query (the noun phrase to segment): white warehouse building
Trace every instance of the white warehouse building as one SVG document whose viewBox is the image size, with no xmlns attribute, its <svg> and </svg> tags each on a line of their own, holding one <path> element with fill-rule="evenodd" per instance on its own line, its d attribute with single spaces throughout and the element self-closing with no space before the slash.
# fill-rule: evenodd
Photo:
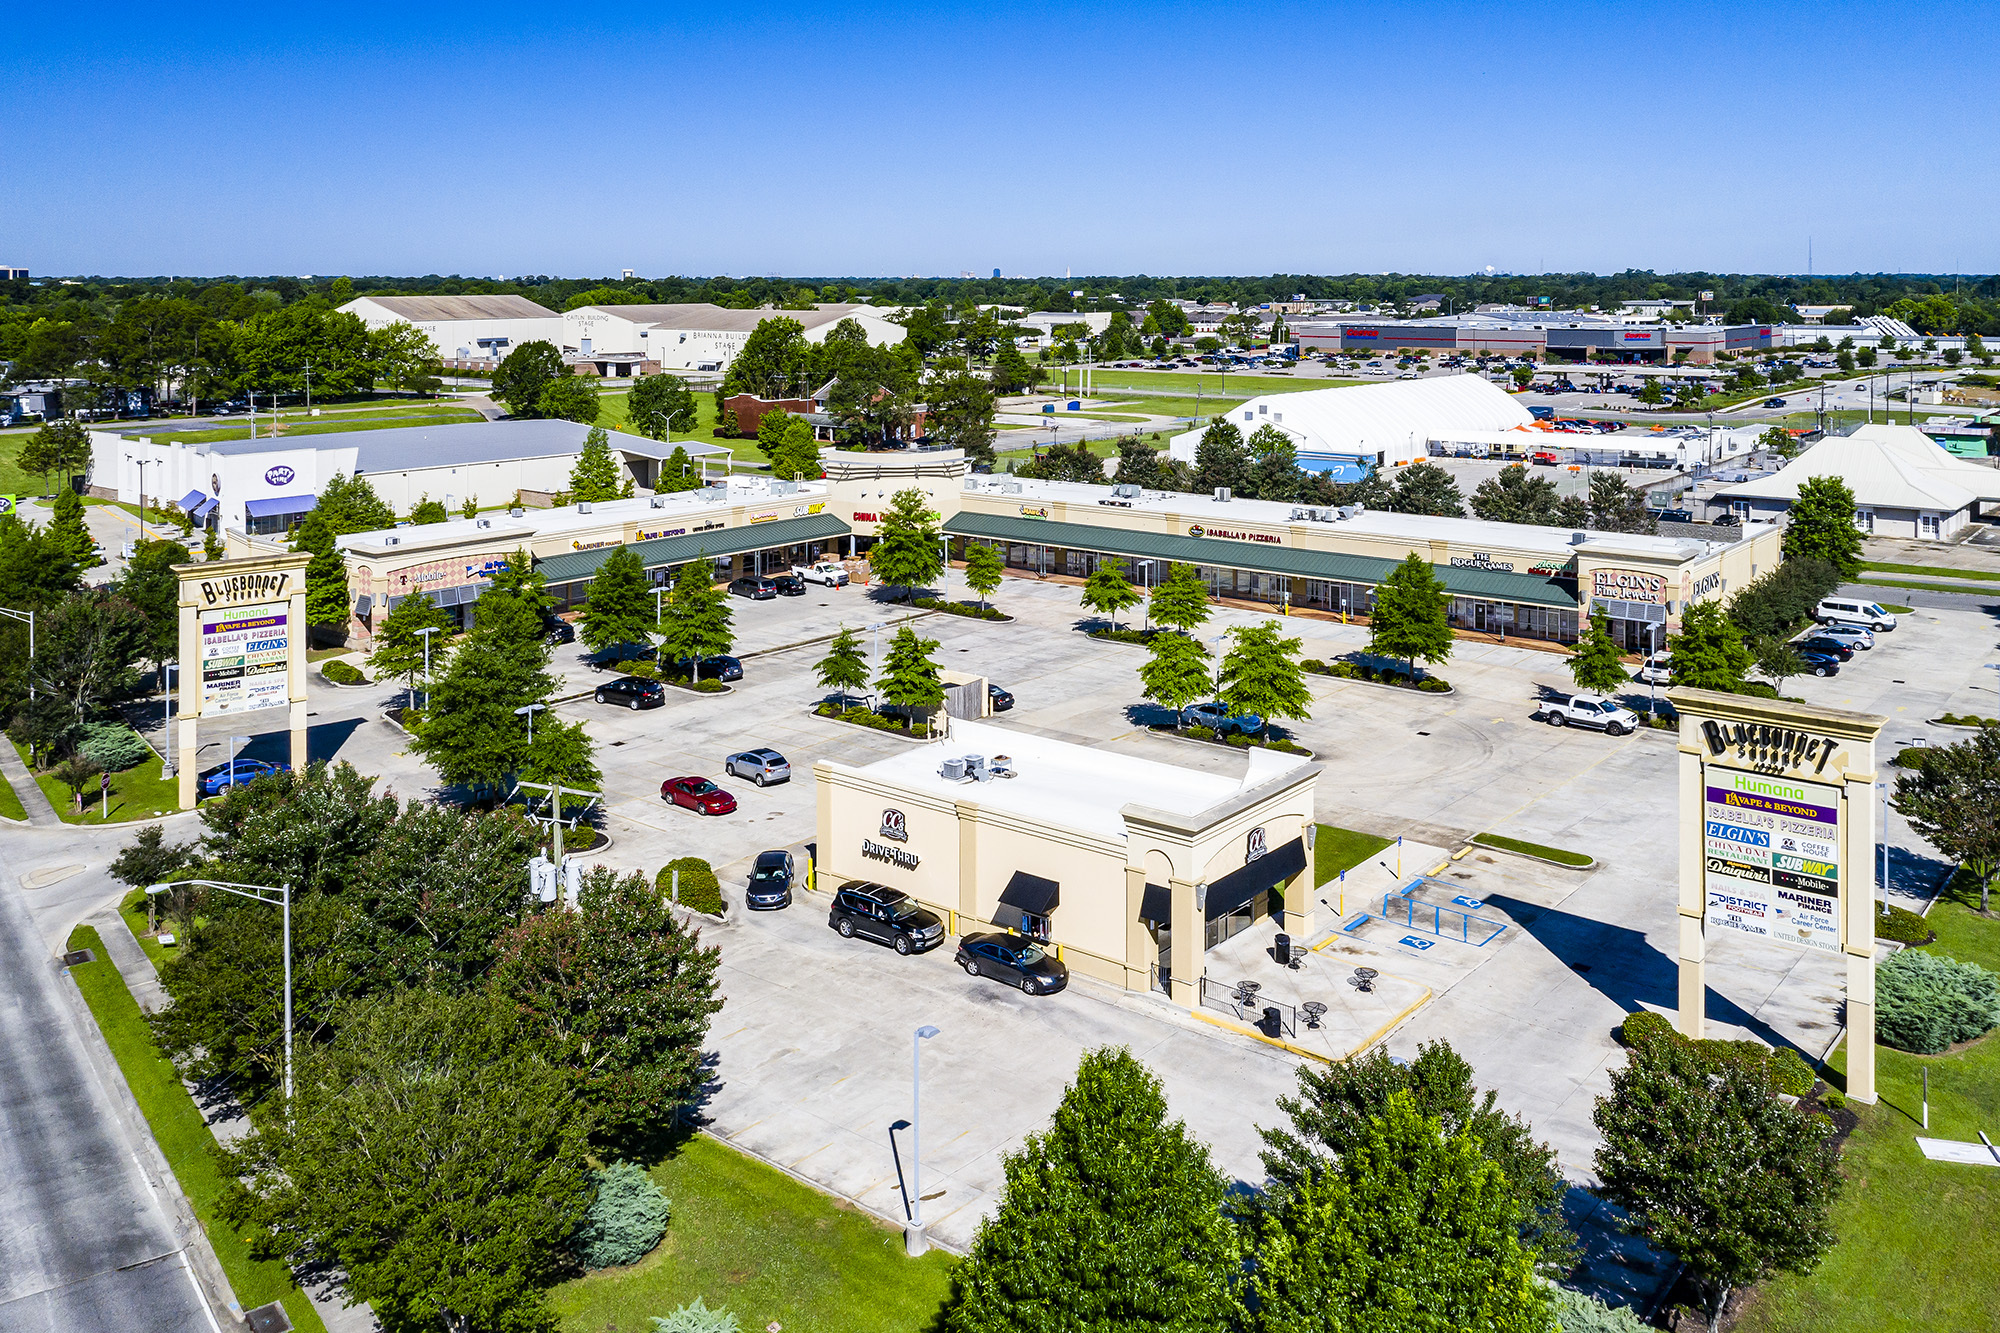
<svg viewBox="0 0 2000 1333">
<path fill-rule="evenodd" d="M 1433 439 L 1447 444 L 1529 427 L 1533 417 L 1509 394 L 1478 375 L 1462 374 L 1388 383 L 1274 394 L 1253 398 L 1230 409 L 1225 417 L 1247 438 L 1268 423 L 1291 437 L 1301 469 L 1326 473 L 1336 482 L 1358 481 L 1373 471 L 1403 466 L 1426 457 Z M 1193 463 L 1202 430 L 1191 430 L 1171 439 L 1171 457 Z"/>
<path fill-rule="evenodd" d="M 806 341 L 820 343 L 843 319 L 852 319 L 877 347 L 902 342 L 907 330 L 886 318 L 881 308 L 855 304 L 827 303 L 810 310 L 731 309 L 704 303 L 583 306 L 560 315 L 563 330 L 560 341 L 565 351 L 585 360 L 595 356 L 636 354 L 665 371 L 723 372 L 761 321 L 774 318 L 792 319 L 802 325 Z"/>
<path fill-rule="evenodd" d="M 564 331 L 563 317 L 524 297 L 512 295 L 453 296 L 360 296 L 339 308 L 356 316 L 371 330 L 399 322 L 410 324 L 427 334 L 442 362 L 458 363 L 498 361 L 524 342 L 542 340 L 560 347 Z"/>
</svg>

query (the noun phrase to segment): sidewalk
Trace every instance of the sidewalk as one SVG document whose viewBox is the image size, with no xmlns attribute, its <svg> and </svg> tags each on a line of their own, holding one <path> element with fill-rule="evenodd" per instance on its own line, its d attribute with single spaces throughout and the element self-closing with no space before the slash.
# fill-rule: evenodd
<svg viewBox="0 0 2000 1333">
<path fill-rule="evenodd" d="M 0 741 L 0 772 L 12 785 L 28 816 L 28 823 L 35 827 L 62 827 L 62 822 L 46 795 L 35 781 L 11 741 Z"/>
</svg>

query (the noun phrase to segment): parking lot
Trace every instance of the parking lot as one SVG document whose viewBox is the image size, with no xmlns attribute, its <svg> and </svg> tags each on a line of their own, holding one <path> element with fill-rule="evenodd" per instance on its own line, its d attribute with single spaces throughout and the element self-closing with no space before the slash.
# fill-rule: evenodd
<svg viewBox="0 0 2000 1333">
<path fill-rule="evenodd" d="M 1079 981 L 1061 995 L 1031 998 L 958 972 L 947 948 L 911 959 L 828 930 L 825 894 L 804 894 L 785 912 L 742 914 L 739 882 L 757 850 L 804 845 L 816 828 L 810 765 L 819 757 L 864 764 L 915 742 L 813 716 L 813 667 L 841 623 L 870 631 L 912 613 L 853 588 L 754 603 L 732 598 L 745 677 L 725 696 L 669 691 L 665 707 L 635 713 L 575 699 L 559 711 L 588 719 L 597 738 L 612 845 L 593 860 L 652 873 L 673 856 L 702 855 L 722 871 L 731 920 L 702 927 L 722 948 L 725 1007 L 712 1032 L 716 1076 L 705 1110 L 716 1133 L 884 1216 L 900 1220 L 909 1142 L 893 1125 L 909 1116 L 908 1032 L 929 1022 L 943 1033 L 925 1046 L 924 1191 L 939 1241 L 965 1246 L 1000 1182 L 1000 1155 L 1045 1121 L 1084 1048 L 1127 1044 L 1164 1077 L 1173 1106 L 1234 1178 L 1258 1180 L 1256 1125 L 1273 1123 L 1276 1097 L 1292 1089 L 1296 1056 L 1180 1013 L 1163 1000 Z M 1292 729 L 1325 766 L 1317 789 L 1319 819 L 1445 852 L 1488 830 L 1588 853 L 1599 865 L 1577 872 L 1478 849 L 1442 871 L 1507 929 L 1481 947 L 1449 939 L 1415 950 L 1390 933 L 1335 934 L 1335 913 L 1325 912 L 1292 999 L 1327 995 L 1359 964 L 1414 982 L 1432 993 L 1386 1040 L 1401 1055 L 1427 1039 L 1449 1039 L 1557 1151 L 1572 1180 L 1587 1182 L 1595 1143 L 1589 1109 L 1621 1058 L 1610 1032 L 1634 1008 L 1675 1006 L 1674 740 L 1662 731 L 1617 738 L 1530 722 L 1536 689 L 1568 683 L 1561 655 L 1511 644 L 1463 642 L 1440 670 L 1455 692 L 1428 696 L 1314 676 L 1314 718 Z M 1087 639 L 1076 587 L 1010 576 L 994 599 L 1014 624 L 917 613 L 944 666 L 986 674 L 1020 700 L 997 724 L 1233 775 L 1244 756 L 1135 726 L 1141 649 Z M 1832 679 L 1795 678 L 1785 691 L 1818 703 L 1891 715 L 1890 742 L 1957 736 L 1925 723 L 1943 711 L 1994 713 L 1991 617 L 1977 610 L 1921 610 Z M 1726 1034 L 1794 1044 L 1816 1058 L 1838 1032 L 1839 962 L 1727 941 L 1712 948 L 1710 1018 Z M 314 682 L 314 754 L 346 758 L 412 796 L 431 783 L 379 712 L 390 688 L 334 692 Z M 660 781 L 687 773 L 713 777 L 739 799 L 734 814 L 708 818 L 661 803 Z M 726 755 L 765 744 L 785 753 L 798 777 L 765 790 L 723 776 Z M 1312 657 L 1331 658 L 1365 644 L 1366 629 L 1296 616 L 1285 624 Z M 1233 985 L 1271 942 L 1267 921 L 1211 956 L 1211 974 Z M 1891 872 L 1898 890 L 1925 888 L 1940 867 L 1919 855 L 1898 855 Z M 564 680 L 583 690 L 600 679 L 562 650 Z M 1219 607 L 1205 637 L 1262 614 Z M 1595 1228 L 1602 1255 L 1619 1253 L 1611 1233 Z M 1621 1268 L 1633 1284 L 1658 1277 Z"/>
</svg>

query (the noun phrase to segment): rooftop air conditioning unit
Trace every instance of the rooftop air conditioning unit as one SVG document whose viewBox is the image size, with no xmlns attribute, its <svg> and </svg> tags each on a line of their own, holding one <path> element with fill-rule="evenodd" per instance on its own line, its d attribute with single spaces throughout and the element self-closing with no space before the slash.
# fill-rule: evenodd
<svg viewBox="0 0 2000 1333">
<path fill-rule="evenodd" d="M 1218 487 L 1214 489 L 1213 498 L 1217 503 L 1225 503 L 1230 501 L 1231 497 L 1231 488 L 1227 487 Z"/>
<path fill-rule="evenodd" d="M 1124 483 L 1115 485 L 1112 493 L 1119 498 L 1136 499 L 1142 495 L 1142 488 L 1135 484 Z"/>
<path fill-rule="evenodd" d="M 650 498 L 649 503 L 650 507 L 655 509 L 664 508 L 666 503 L 665 497 L 661 495 L 656 495 Z"/>
<path fill-rule="evenodd" d="M 481 529 L 490 528 L 492 524 L 490 519 L 482 518 L 475 520 L 476 527 Z"/>
<path fill-rule="evenodd" d="M 508 517 L 519 518 L 524 517 L 525 513 L 525 508 L 518 506 L 509 508 L 508 513 Z"/>
<path fill-rule="evenodd" d="M 576 511 L 580 514 L 587 514 L 592 512 L 592 503 L 588 501 L 579 501 L 576 505 Z"/>
<path fill-rule="evenodd" d="M 1315 521 L 1331 523 L 1338 520 L 1341 516 L 1336 508 L 1315 508 L 1313 512 Z"/>
<path fill-rule="evenodd" d="M 1362 503 L 1357 503 L 1352 506 L 1353 514 L 1358 515 L 1366 512 L 1367 506 Z"/>
<path fill-rule="evenodd" d="M 1581 544 L 1588 539 L 1588 533 L 1580 530 L 1573 532 L 1569 540 L 1569 544 L 1574 545 Z"/>
<path fill-rule="evenodd" d="M 955 782 L 964 780 L 965 774 L 965 762 L 963 758 L 947 758 L 940 767 L 940 776 L 946 780 Z"/>
<path fill-rule="evenodd" d="M 389 536 L 384 538 L 383 543 L 386 546 L 396 546 L 400 545 L 402 539 L 398 536 Z"/>
<path fill-rule="evenodd" d="M 1290 513 L 1288 521 L 1295 522 L 1312 521 L 1316 516 L 1316 511 L 1309 508 L 1293 508 Z"/>
<path fill-rule="evenodd" d="M 988 767 L 985 757 L 981 755 L 966 755 L 963 759 L 965 776 L 982 782 L 991 780 L 994 775 Z"/>
</svg>

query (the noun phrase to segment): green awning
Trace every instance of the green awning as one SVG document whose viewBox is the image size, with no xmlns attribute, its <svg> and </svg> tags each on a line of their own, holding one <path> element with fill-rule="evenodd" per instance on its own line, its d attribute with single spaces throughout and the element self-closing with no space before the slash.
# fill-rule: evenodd
<svg viewBox="0 0 2000 1333">
<path fill-rule="evenodd" d="M 1048 546 L 1135 558 L 1162 560 L 1301 578 L 1378 585 L 1399 562 L 1388 559 L 1230 540 L 968 512 L 962 512 L 944 523 L 944 530 L 951 535 Z M 1452 596 L 1570 609 L 1578 605 L 1575 593 L 1565 586 L 1540 575 L 1433 565 L 1433 569 Z"/>
<path fill-rule="evenodd" d="M 847 535 L 850 527 L 833 514 L 823 513 L 773 522 L 712 530 L 639 542 L 631 546 L 647 568 L 682 565 L 698 557 L 730 556 L 746 551 L 783 547 Z M 618 546 L 610 546 L 543 558 L 536 566 L 550 585 L 557 585 L 589 579 Z"/>
</svg>

